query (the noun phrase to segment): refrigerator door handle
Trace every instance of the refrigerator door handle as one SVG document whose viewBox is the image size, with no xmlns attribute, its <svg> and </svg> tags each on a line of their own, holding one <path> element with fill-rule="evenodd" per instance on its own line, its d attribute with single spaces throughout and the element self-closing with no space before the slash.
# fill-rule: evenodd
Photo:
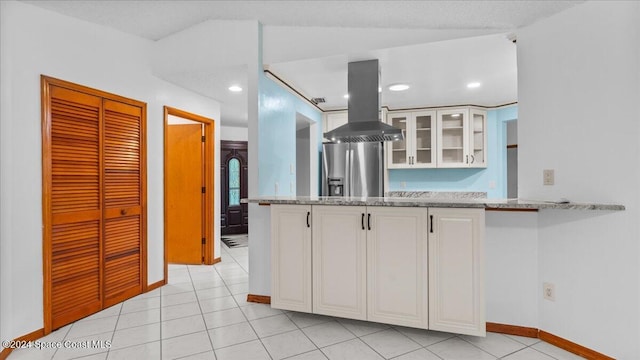
<svg viewBox="0 0 640 360">
<path fill-rule="evenodd" d="M 349 191 L 348 196 L 350 197 L 354 194 L 352 194 L 354 186 L 353 167 L 354 150 L 349 148 L 348 152 L 349 156 L 348 166 L 349 182 L 348 180 L 349 186 Z"/>
<path fill-rule="evenodd" d="M 350 168 L 350 150 L 346 148 L 345 155 L 345 169 L 344 176 L 345 174 L 344 182 L 343 195 L 344 197 L 348 197 L 351 191 L 350 186 L 351 188 L 350 177 L 351 179 Z"/>
</svg>

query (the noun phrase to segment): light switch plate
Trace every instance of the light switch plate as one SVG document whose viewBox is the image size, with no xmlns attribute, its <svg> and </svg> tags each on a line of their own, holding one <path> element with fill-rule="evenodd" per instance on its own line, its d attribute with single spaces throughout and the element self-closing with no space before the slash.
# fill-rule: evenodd
<svg viewBox="0 0 640 360">
<path fill-rule="evenodd" d="M 544 169 L 543 172 L 543 185 L 554 185 L 554 170 L 552 169 Z"/>
</svg>

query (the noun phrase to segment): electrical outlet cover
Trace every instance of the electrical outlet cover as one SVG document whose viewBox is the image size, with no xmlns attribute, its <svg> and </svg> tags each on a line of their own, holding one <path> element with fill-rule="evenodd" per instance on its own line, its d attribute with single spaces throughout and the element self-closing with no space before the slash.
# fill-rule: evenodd
<svg viewBox="0 0 640 360">
<path fill-rule="evenodd" d="M 555 285 L 551 283 L 543 283 L 543 295 L 544 299 L 552 301 L 555 301 Z"/>
<path fill-rule="evenodd" d="M 544 169 L 543 172 L 543 185 L 554 185 L 554 170 L 552 169 Z"/>
</svg>

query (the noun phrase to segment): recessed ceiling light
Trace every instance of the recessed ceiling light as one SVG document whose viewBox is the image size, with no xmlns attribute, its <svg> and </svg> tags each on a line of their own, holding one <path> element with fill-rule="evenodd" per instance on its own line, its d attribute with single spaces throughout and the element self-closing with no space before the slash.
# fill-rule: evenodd
<svg viewBox="0 0 640 360">
<path fill-rule="evenodd" d="M 409 89 L 410 86 L 406 84 L 394 84 L 392 85 L 391 85 L 387 88 L 391 91 L 404 91 L 408 89 Z"/>
<path fill-rule="evenodd" d="M 239 86 L 237 85 L 233 85 L 229 87 L 228 90 L 232 92 L 241 92 L 242 90 L 243 89 Z"/>
<path fill-rule="evenodd" d="M 467 88 L 477 88 L 481 86 L 481 83 L 477 82 L 472 82 L 467 84 Z"/>
<path fill-rule="evenodd" d="M 343 98 L 348 99 L 349 98 L 349 94 L 345 94 L 343 97 Z"/>
</svg>

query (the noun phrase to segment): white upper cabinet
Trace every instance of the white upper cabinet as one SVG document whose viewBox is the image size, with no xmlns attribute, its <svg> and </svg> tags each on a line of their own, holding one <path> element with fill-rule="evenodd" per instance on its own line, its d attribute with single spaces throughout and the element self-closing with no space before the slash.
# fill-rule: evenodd
<svg viewBox="0 0 640 360">
<path fill-rule="evenodd" d="M 468 147 L 469 139 L 468 121 L 469 111 L 466 109 L 452 109 L 450 110 L 442 110 L 437 112 L 437 119 L 438 135 L 437 139 L 439 146 L 437 160 L 439 167 L 468 167 L 469 161 L 469 151 Z"/>
<path fill-rule="evenodd" d="M 423 111 L 421 112 L 399 113 L 389 113 L 387 117 L 388 124 L 403 130 L 404 140 L 398 141 L 388 142 L 387 161 L 387 165 L 389 169 L 400 168 L 430 168 L 436 166 L 435 148 L 436 142 L 436 134 L 435 130 L 436 120 L 434 111 Z"/>
<path fill-rule="evenodd" d="M 470 108 L 461 108 L 457 109 L 437 110 L 437 134 L 438 150 L 437 161 L 438 167 L 445 168 L 475 167 L 482 168 L 487 166 L 487 131 L 486 111 Z"/>
<path fill-rule="evenodd" d="M 487 130 L 486 111 L 467 107 L 450 109 L 438 109 L 431 111 L 409 112 L 389 112 L 387 116 L 387 124 L 403 129 L 405 140 L 386 143 L 387 169 L 476 167 L 482 168 L 487 166 Z"/>
<path fill-rule="evenodd" d="M 469 167 L 474 167 L 483 168 L 487 166 L 487 112 L 482 110 L 470 109 L 469 116 L 469 120 L 470 124 L 469 129 L 469 152 L 470 160 Z"/>
<path fill-rule="evenodd" d="M 343 125 L 348 123 L 348 115 L 347 111 L 341 111 L 339 112 L 331 112 L 326 114 L 324 120 L 323 129 L 323 133 L 325 133 Z M 331 139 L 326 139 L 324 140 L 328 141 Z"/>
</svg>

